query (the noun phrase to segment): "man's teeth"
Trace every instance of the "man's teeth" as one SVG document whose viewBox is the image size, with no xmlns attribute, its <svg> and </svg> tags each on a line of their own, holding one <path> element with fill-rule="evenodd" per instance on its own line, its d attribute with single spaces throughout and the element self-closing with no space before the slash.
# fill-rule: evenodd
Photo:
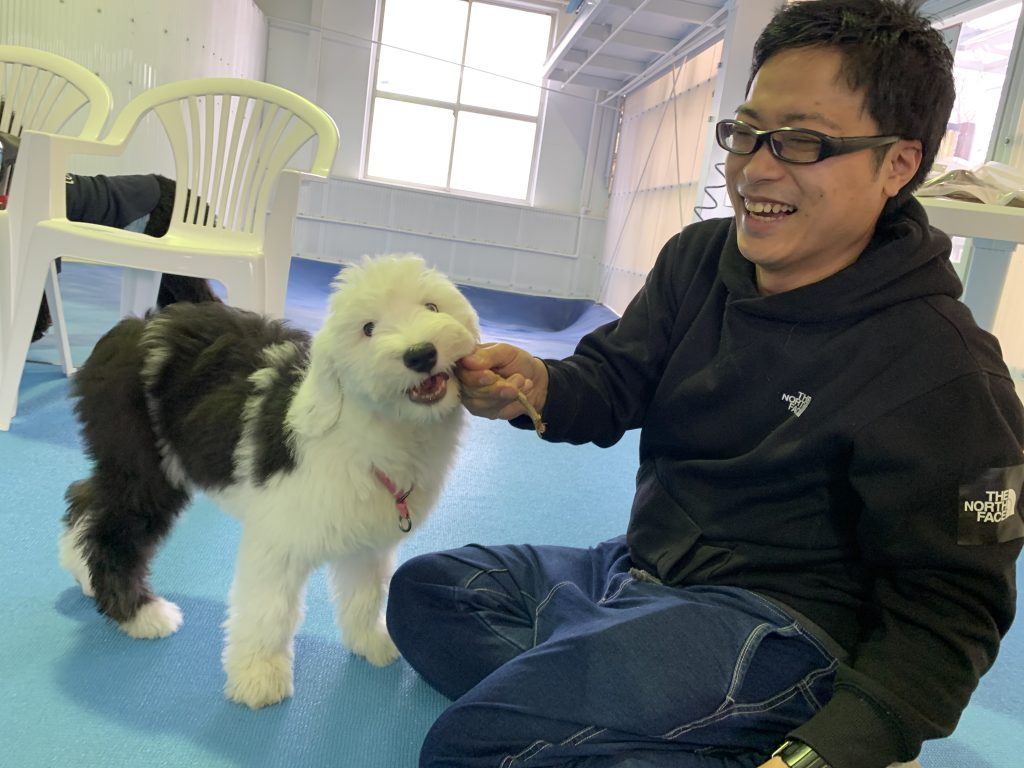
<svg viewBox="0 0 1024 768">
<path fill-rule="evenodd" d="M 769 203 L 744 201 L 744 207 L 749 212 L 757 214 L 771 214 L 775 215 L 783 213 L 791 213 L 795 211 L 795 207 L 779 203 Z"/>
</svg>

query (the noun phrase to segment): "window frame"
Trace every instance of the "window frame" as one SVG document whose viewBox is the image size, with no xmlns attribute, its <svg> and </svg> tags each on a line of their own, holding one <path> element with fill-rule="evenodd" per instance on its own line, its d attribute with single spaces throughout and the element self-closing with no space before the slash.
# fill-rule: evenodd
<svg viewBox="0 0 1024 768">
<path fill-rule="evenodd" d="M 557 16 L 550 8 L 518 0 L 461 0 L 468 4 L 467 22 L 459 63 L 459 81 L 455 102 L 450 102 L 378 90 L 377 82 L 381 56 L 385 5 L 389 0 L 377 0 L 374 23 L 374 38 L 371 42 L 371 54 L 359 172 L 360 179 L 370 182 L 430 191 L 452 196 L 533 206 L 535 197 L 544 122 L 547 108 L 547 86 L 541 78 L 537 116 L 460 103 L 469 35 L 469 27 L 474 5 L 489 5 L 545 15 L 549 21 L 547 49 L 550 54 L 557 32 Z M 453 111 L 454 118 L 447 165 L 446 185 L 438 186 L 411 181 L 370 175 L 368 166 L 373 135 L 374 114 L 378 98 Z M 485 116 L 514 120 L 534 124 L 534 134 L 528 181 L 525 197 L 509 197 L 451 187 L 460 112 L 470 112 Z"/>
</svg>

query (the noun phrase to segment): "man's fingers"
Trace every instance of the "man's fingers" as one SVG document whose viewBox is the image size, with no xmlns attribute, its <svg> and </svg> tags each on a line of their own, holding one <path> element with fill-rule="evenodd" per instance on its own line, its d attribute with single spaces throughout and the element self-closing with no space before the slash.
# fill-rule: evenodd
<svg viewBox="0 0 1024 768">
<path fill-rule="evenodd" d="M 459 363 L 464 369 L 477 371 L 481 370 L 498 368 L 509 363 L 515 358 L 516 352 L 515 348 L 499 343 L 486 343 L 478 345 L 472 353 L 462 358 Z"/>
</svg>

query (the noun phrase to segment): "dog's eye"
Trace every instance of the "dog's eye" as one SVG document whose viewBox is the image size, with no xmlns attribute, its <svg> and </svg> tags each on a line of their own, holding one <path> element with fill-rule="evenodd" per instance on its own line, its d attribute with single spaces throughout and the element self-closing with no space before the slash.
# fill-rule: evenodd
<svg viewBox="0 0 1024 768">
<path fill-rule="evenodd" d="M 369 337 L 373 334 L 375 326 L 374 322 L 367 322 L 363 327 L 363 332 L 365 336 Z"/>
<path fill-rule="evenodd" d="M 426 303 L 426 305 L 425 305 L 427 309 L 433 312 L 439 312 L 438 306 L 436 304 L 432 303 Z"/>
</svg>

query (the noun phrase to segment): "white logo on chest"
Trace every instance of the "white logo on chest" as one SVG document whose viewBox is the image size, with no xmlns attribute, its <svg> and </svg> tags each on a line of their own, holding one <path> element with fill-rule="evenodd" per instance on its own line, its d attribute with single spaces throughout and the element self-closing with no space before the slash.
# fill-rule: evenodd
<svg viewBox="0 0 1024 768">
<path fill-rule="evenodd" d="M 794 395 L 783 394 L 781 398 L 783 401 L 787 402 L 789 411 L 798 417 L 802 415 L 809 405 L 813 397 L 802 392 L 798 392 L 798 394 Z"/>
</svg>

